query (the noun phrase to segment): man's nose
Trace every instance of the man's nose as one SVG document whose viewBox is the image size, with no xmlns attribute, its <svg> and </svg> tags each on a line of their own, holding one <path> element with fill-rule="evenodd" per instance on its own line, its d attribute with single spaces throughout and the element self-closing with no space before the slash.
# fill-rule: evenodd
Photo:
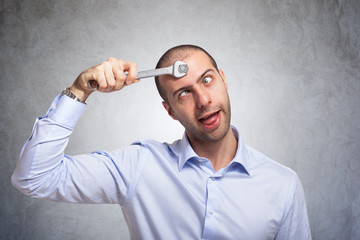
<svg viewBox="0 0 360 240">
<path fill-rule="evenodd" d="M 196 95 L 196 104 L 199 109 L 203 108 L 210 104 L 212 101 L 211 97 L 208 91 L 207 91 L 203 89 L 198 89 Z"/>
</svg>

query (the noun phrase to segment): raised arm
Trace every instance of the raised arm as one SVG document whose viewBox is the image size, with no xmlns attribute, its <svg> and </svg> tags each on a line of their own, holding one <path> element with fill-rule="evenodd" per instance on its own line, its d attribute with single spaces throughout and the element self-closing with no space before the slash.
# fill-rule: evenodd
<svg viewBox="0 0 360 240">
<path fill-rule="evenodd" d="M 14 186 L 24 193 L 31 196 L 56 201 L 84 203 L 117 203 L 121 201 L 131 178 L 133 173 L 130 168 L 125 174 L 119 174 L 119 164 L 126 164 L 123 158 L 138 159 L 140 154 L 137 147 L 133 147 L 113 153 L 98 152 L 76 156 L 69 156 L 64 154 L 69 138 L 86 105 L 65 96 L 59 95 L 53 102 L 46 115 L 37 119 L 30 137 L 22 148 L 16 169 L 13 174 L 11 179 Z M 99 86 L 98 91 L 105 92 L 111 92 L 120 90 L 125 86 L 134 83 L 137 71 L 136 64 L 113 58 L 109 58 L 107 61 L 83 71 L 76 79 L 69 90 L 83 102 L 95 91 L 87 86 L 89 80 L 95 80 Z M 124 71 L 129 72 L 126 78 Z"/>
</svg>

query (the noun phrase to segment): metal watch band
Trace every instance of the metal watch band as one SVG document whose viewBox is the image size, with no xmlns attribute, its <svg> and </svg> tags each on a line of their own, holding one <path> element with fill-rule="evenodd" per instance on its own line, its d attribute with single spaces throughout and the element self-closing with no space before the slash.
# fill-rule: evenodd
<svg viewBox="0 0 360 240">
<path fill-rule="evenodd" d="M 62 96 L 65 95 L 79 102 L 86 104 L 85 102 L 80 100 L 76 95 L 71 92 L 69 87 L 67 88 L 65 88 L 62 92 L 61 94 Z"/>
</svg>

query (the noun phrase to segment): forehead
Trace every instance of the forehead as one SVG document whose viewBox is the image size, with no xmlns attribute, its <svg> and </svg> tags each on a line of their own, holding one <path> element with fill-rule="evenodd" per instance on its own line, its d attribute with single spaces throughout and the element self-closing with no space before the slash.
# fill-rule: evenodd
<svg viewBox="0 0 360 240">
<path fill-rule="evenodd" d="M 167 96 L 178 89 L 184 86 L 194 84 L 202 74 L 209 69 L 216 71 L 215 67 L 212 64 L 209 58 L 206 54 L 201 51 L 195 51 L 183 60 L 188 66 L 188 71 L 185 76 L 180 78 L 176 78 L 170 75 L 165 75 L 160 77 L 159 79 L 163 88 L 167 92 Z M 172 59 L 175 61 L 180 59 Z"/>
</svg>

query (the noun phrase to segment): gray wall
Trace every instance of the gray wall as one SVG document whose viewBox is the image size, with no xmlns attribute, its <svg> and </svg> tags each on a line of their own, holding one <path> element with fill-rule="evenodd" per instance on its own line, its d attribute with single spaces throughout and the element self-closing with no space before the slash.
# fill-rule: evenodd
<svg viewBox="0 0 360 240">
<path fill-rule="evenodd" d="M 129 239 L 119 205 L 82 205 L 54 203 L 26 197 L 10 185 L 10 177 L 15 167 L 20 148 L 30 134 L 35 118 L 44 114 L 54 97 L 72 82 L 81 71 L 112 56 L 136 62 L 142 70 L 153 68 L 162 53 L 174 45 L 188 43 L 201 45 L 215 56 L 227 77 L 230 88 L 233 115 L 232 122 L 240 131 L 248 144 L 297 171 L 303 183 L 307 198 L 310 221 L 314 239 L 360 239 L 360 47 L 360 0 L 303 1 L 287 0 L 206 1 L 202 0 L 160 1 L 35 1 L 1 0 L 0 39 L 1 114 L 0 131 L 1 168 L 0 239 Z M 182 135 L 183 129 L 178 123 L 170 119 L 163 109 L 153 81 L 147 79 L 118 93 L 108 94 L 94 94 L 88 101 L 88 106 L 71 139 L 67 153 L 74 154 L 100 149 L 110 150 L 127 145 L 136 140 L 148 138 L 171 142 Z"/>
</svg>

